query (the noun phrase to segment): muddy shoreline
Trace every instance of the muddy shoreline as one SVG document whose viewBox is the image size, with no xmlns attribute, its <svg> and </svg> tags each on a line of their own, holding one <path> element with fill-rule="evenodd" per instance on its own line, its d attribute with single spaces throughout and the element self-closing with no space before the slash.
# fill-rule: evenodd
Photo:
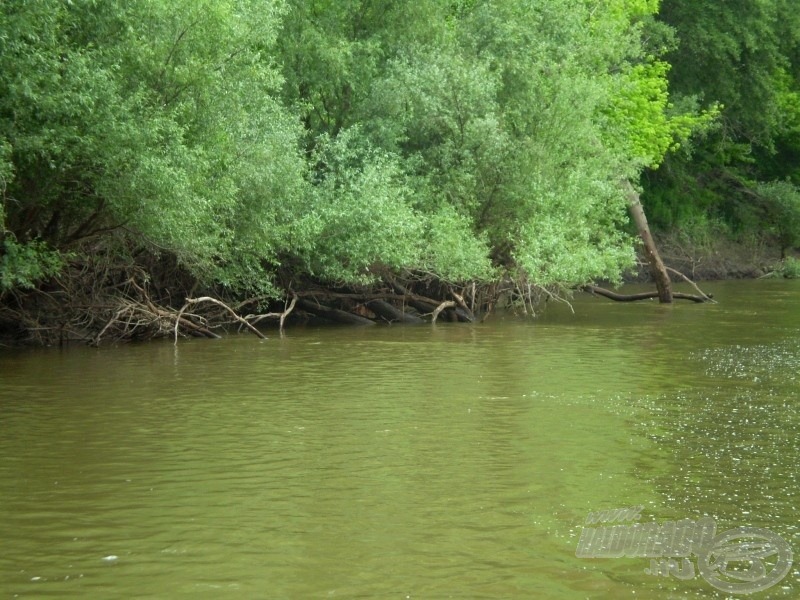
<svg viewBox="0 0 800 600">
<path fill-rule="evenodd" d="M 780 249 L 762 241 L 746 242 L 735 242 L 723 237 L 698 243 L 678 234 L 656 234 L 655 236 L 662 258 L 667 266 L 679 271 L 694 281 L 732 280 L 739 279 L 756 279 L 769 276 L 780 266 L 781 258 Z M 640 258 L 638 269 L 624 278 L 624 283 L 639 283 L 651 281 L 646 262 Z M 791 256 L 800 257 L 800 252 L 794 252 Z"/>
<path fill-rule="evenodd" d="M 229 306 L 216 299 L 217 295 L 179 302 L 191 293 L 188 286 L 173 289 L 175 279 L 152 278 L 143 270 L 127 271 L 105 283 L 111 286 L 107 291 L 99 281 L 80 270 L 72 269 L 83 276 L 63 277 L 71 286 L 45 287 L 6 300 L 0 311 L 0 347 L 46 346 L 85 342 L 96 347 L 102 339 L 109 343 L 142 340 L 168 336 L 219 337 L 216 332 L 245 327 L 255 331 L 253 324 L 271 318 L 283 330 L 283 323 L 321 319 L 340 323 L 361 324 L 433 320 L 468 321 L 480 320 L 495 309 L 514 307 L 524 314 L 538 314 L 538 301 L 545 301 L 550 293 L 529 283 L 527 295 L 517 283 L 508 281 L 487 285 L 458 288 L 435 281 L 390 282 L 360 289 L 334 289 L 315 286 L 311 281 L 287 292 L 287 296 L 259 306 L 258 298 L 242 301 L 231 297 Z M 664 264 L 696 282 L 719 280 L 756 279 L 772 276 L 781 266 L 780 250 L 763 243 L 736 243 L 722 237 L 701 244 L 678 235 L 661 235 L 656 238 Z M 643 257 L 638 267 L 624 276 L 622 283 L 648 283 L 653 281 Z M 792 264 L 795 278 L 800 261 Z M 608 282 L 597 282 L 604 287 L 616 287 Z M 681 278 L 674 273 L 671 277 L 676 284 Z M 160 265 L 156 264 L 151 272 L 158 273 Z"/>
</svg>

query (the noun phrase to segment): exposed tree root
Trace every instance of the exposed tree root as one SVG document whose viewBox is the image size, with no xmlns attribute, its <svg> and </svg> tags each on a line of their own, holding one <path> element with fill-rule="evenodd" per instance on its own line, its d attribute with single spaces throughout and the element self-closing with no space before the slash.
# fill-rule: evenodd
<svg viewBox="0 0 800 600">
<path fill-rule="evenodd" d="M 246 329 L 262 339 L 266 336 L 259 328 L 265 321 L 276 321 L 281 336 L 289 319 L 323 319 L 330 322 L 364 325 L 380 323 L 471 322 L 484 318 L 499 305 L 530 315 L 549 299 L 564 300 L 558 293 L 524 281 L 503 281 L 481 286 L 474 283 L 459 288 L 425 274 L 405 273 L 386 274 L 373 285 L 331 287 L 321 282 L 284 278 L 284 297 L 260 296 L 242 300 L 213 289 L 200 289 L 195 279 L 172 258 L 155 255 L 124 259 L 119 249 L 100 248 L 80 254 L 89 258 L 69 265 L 59 276 L 34 290 L 7 292 L 0 297 L 0 337 L 14 342 L 49 346 L 79 341 L 96 347 L 102 344 L 170 337 L 177 341 L 181 337 L 219 338 L 225 329 Z M 584 290 L 619 301 L 630 301 L 657 297 L 657 293 L 622 295 L 594 286 L 585 286 Z M 675 298 L 702 302 L 711 300 L 698 289 L 698 295 L 674 293 Z"/>
</svg>

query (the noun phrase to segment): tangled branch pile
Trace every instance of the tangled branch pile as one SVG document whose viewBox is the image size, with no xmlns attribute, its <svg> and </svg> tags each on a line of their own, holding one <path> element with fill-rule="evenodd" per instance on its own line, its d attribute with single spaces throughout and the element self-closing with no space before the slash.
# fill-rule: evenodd
<svg viewBox="0 0 800 600">
<path fill-rule="evenodd" d="M 139 253 L 135 261 L 129 252 L 98 245 L 91 249 L 85 248 L 58 273 L 39 286 L 24 290 L 8 290 L 0 294 L 0 338 L 19 343 L 50 345 L 78 342 L 94 345 L 168 337 L 194 337 L 217 338 L 224 332 L 235 329 L 249 331 L 263 338 L 261 329 L 266 322 L 276 326 L 281 333 L 288 318 L 303 321 L 318 319 L 330 322 L 364 325 L 383 323 L 419 323 L 443 320 L 454 322 L 472 322 L 486 316 L 500 303 L 512 305 L 524 312 L 531 312 L 548 291 L 532 284 L 523 286 L 511 282 L 454 286 L 427 274 L 388 274 L 371 284 L 330 286 L 310 279 L 286 281 L 280 292 L 243 299 L 220 288 L 202 288 L 192 273 L 179 265 L 174 256 Z"/>
</svg>

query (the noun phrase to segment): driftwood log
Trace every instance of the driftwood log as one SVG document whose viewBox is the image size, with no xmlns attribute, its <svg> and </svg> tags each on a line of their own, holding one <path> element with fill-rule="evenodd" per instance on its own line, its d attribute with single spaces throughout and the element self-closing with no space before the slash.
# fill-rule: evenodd
<svg viewBox="0 0 800 600">
<path fill-rule="evenodd" d="M 331 308 L 314 301 L 303 299 L 298 300 L 298 306 L 307 312 L 331 321 L 341 323 L 353 325 L 375 325 L 375 322 L 370 319 L 343 310 Z"/>
<path fill-rule="evenodd" d="M 380 317 L 389 322 L 397 322 L 409 324 L 419 324 L 425 321 L 416 315 L 406 312 L 381 299 L 375 299 L 367 302 L 366 305 L 370 310 Z"/>
</svg>

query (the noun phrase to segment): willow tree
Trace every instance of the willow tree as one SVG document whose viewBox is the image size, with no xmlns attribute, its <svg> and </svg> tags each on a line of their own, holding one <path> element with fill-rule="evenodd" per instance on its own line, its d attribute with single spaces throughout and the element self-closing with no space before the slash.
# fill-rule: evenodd
<svg viewBox="0 0 800 600">
<path fill-rule="evenodd" d="M 341 2 L 294 0 L 280 45 L 287 102 L 302 111 L 311 153 L 320 142 L 342 138 L 364 158 L 349 162 L 350 182 L 361 171 L 390 168 L 399 191 L 392 197 L 411 209 L 404 222 L 418 221 L 421 232 L 449 231 L 447 245 L 423 245 L 438 251 L 408 258 L 404 266 L 443 274 L 459 256 L 458 278 L 486 278 L 504 274 L 544 286 L 571 287 L 596 279 L 616 279 L 635 260 L 630 237 L 625 234 L 627 193 L 619 181 L 635 181 L 644 166 L 657 163 L 681 134 L 691 128 L 690 118 L 669 118 L 665 64 L 647 54 L 642 25 L 657 9 L 657 2 L 589 2 L 582 0 L 445 2 L 430 0 L 410 5 L 365 1 Z M 328 185 L 331 172 L 326 161 L 314 160 L 321 184 Z M 320 206 L 336 204 L 335 195 L 315 201 Z M 349 204 L 339 203 L 335 209 L 346 215 Z M 491 259 L 492 271 L 481 256 Z"/>
<path fill-rule="evenodd" d="M 275 269 L 289 240 L 291 217 L 307 187 L 298 120 L 278 100 L 280 77 L 270 56 L 282 19 L 282 1 L 232 0 L 201 4 L 192 0 L 83 1 L 0 2 L 0 332 L 32 336 L 47 343 L 66 338 L 92 339 L 116 318 L 133 337 L 160 331 L 168 307 L 194 288 L 241 294 L 252 292 L 277 295 Z"/>
<path fill-rule="evenodd" d="M 262 266 L 274 262 L 287 234 L 284 219 L 303 192 L 306 171 L 299 149 L 300 127 L 276 98 L 281 79 L 268 57 L 282 20 L 280 1 L 228 0 L 209 4 L 190 1 L 93 2 L 44 0 L 30 3 L 3 3 L 0 9 L 0 158 L 8 167 L 0 170 L 3 183 L 4 285 L 25 279 L 21 263 L 10 269 L 8 249 L 28 253 L 30 272 L 46 270 L 50 254 L 83 256 L 88 247 L 97 254 L 109 253 L 117 264 L 126 260 L 124 253 L 170 253 L 202 282 L 241 288 L 268 288 L 271 279 Z"/>
<path fill-rule="evenodd" d="M 0 184 L 1 202 L 0 299 L 23 304 L 16 293 L 66 270 L 92 289 L 139 291 L 150 281 L 167 303 L 196 286 L 233 296 L 279 297 L 300 285 L 355 290 L 399 277 L 451 286 L 512 280 L 550 288 L 570 288 L 598 279 L 617 279 L 634 261 L 633 239 L 626 232 L 626 193 L 619 181 L 635 181 L 644 166 L 657 163 L 692 119 L 669 117 L 664 64 L 649 54 L 642 30 L 658 3 L 644 0 L 495 0 L 392 2 L 373 0 L 227 0 L 211 3 L 159 0 L 91 2 L 43 0 L 0 4 Z M 174 266 L 192 278 L 177 287 Z"/>
</svg>

